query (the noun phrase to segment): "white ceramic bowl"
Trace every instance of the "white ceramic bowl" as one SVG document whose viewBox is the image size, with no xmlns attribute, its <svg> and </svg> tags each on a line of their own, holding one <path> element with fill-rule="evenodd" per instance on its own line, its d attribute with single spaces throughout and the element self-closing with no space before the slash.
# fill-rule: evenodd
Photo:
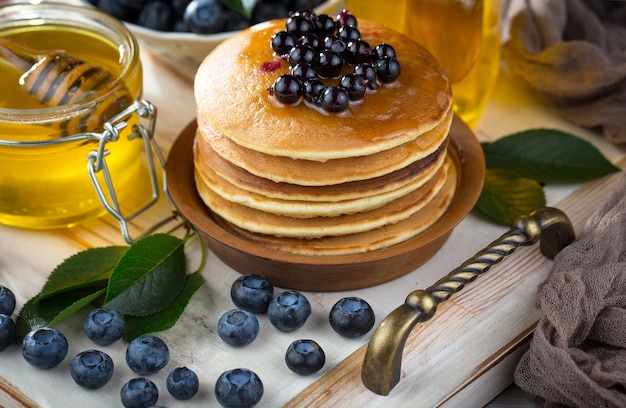
<svg viewBox="0 0 626 408">
<path fill-rule="evenodd" d="M 125 23 L 138 40 L 141 49 L 150 53 L 187 78 L 194 79 L 196 70 L 207 54 L 221 42 L 237 32 L 229 32 L 204 35 L 189 33 L 163 32 L 149 29 L 130 23 Z M 343 9 L 344 0 L 328 0 L 314 10 L 319 14 L 336 15 Z"/>
</svg>

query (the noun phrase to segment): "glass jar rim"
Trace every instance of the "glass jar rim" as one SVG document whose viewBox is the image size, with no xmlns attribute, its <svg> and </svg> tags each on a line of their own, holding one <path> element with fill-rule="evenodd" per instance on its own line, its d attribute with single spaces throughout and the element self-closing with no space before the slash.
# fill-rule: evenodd
<svg viewBox="0 0 626 408">
<path fill-rule="evenodd" d="M 139 48 L 135 37 L 121 21 L 110 15 L 86 3 L 71 3 L 52 0 L 41 1 L 33 0 L 29 1 L 17 0 L 0 5 L 0 30 L 28 25 L 38 26 L 53 23 L 75 27 L 88 31 L 93 31 L 117 44 L 120 53 L 121 69 L 120 75 L 112 81 L 107 92 L 99 96 L 75 103 L 57 106 L 26 109 L 0 108 L 0 120 L 9 120 L 14 122 L 47 120 L 52 116 L 61 114 L 66 115 L 90 109 L 109 96 L 131 73 L 134 66 L 139 63 Z"/>
</svg>

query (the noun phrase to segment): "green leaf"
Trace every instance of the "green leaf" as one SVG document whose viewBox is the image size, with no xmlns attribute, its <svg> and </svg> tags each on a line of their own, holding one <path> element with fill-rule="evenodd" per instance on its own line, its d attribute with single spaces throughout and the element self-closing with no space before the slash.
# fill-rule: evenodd
<svg viewBox="0 0 626 408">
<path fill-rule="evenodd" d="M 69 291 L 65 291 L 62 296 L 56 296 L 50 297 L 34 302 L 35 298 L 28 301 L 22 306 L 16 322 L 18 335 L 18 338 L 22 338 L 26 333 L 33 329 L 46 326 L 52 326 L 76 312 L 94 301 L 105 294 L 106 289 L 106 285 L 102 285 L 91 287 L 82 287 Z"/>
<path fill-rule="evenodd" d="M 483 189 L 476 205 L 479 210 L 492 219 L 503 224 L 510 225 L 517 216 L 521 215 L 528 214 L 537 209 L 546 205 L 545 195 L 542 186 L 537 181 L 522 177 L 513 171 L 505 169 L 487 169 Z"/>
<path fill-rule="evenodd" d="M 237 12 L 242 15 L 249 19 L 252 15 L 253 10 L 257 3 L 257 0 L 220 0 L 220 4 L 221 3 L 227 8 Z"/>
<path fill-rule="evenodd" d="M 52 271 L 42 289 L 40 293 L 35 297 L 34 302 L 38 302 L 44 299 L 83 287 L 90 286 L 94 284 L 106 283 L 113 269 L 128 248 L 124 246 L 109 246 L 111 247 L 93 248 L 82 251 L 66 259 Z"/>
<path fill-rule="evenodd" d="M 185 283 L 183 289 L 168 307 L 158 312 L 151 315 L 140 317 L 127 316 L 125 319 L 126 327 L 125 338 L 129 341 L 141 335 L 165 330 L 171 328 L 177 321 L 189 302 L 194 293 L 203 285 L 205 281 L 199 271 L 186 276 Z"/>
<path fill-rule="evenodd" d="M 179 294 L 185 285 L 186 269 L 186 261 L 184 251 L 184 241 L 168 234 L 155 234 L 146 237 L 134 243 L 122 257 L 110 276 L 108 288 L 105 300 L 105 305 L 115 309 L 124 315 L 133 316 L 147 316 L 168 307 Z"/>
<path fill-rule="evenodd" d="M 609 162 L 592 144 L 578 137 L 559 130 L 549 129 L 532 129 L 507 136 L 491 143 L 483 143 L 482 146 L 488 168 L 505 168 L 513 170 L 523 177 L 547 183 L 584 182 L 620 170 Z"/>
</svg>

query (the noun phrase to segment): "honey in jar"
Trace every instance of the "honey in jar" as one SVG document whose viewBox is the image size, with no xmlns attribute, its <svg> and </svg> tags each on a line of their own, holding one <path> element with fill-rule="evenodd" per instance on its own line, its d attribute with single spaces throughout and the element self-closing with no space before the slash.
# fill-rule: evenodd
<svg viewBox="0 0 626 408">
<path fill-rule="evenodd" d="M 36 3 L 10 3 L 0 8 L 0 45 L 6 49 L 0 55 L 0 149 L 0 223 L 35 229 L 66 227 L 103 215 L 107 211 L 97 193 L 88 168 L 96 165 L 103 171 L 92 173 L 98 184 L 112 186 L 113 190 L 103 189 L 106 199 L 130 208 L 141 200 L 142 188 L 137 181 L 146 170 L 142 160 L 142 142 L 132 134 L 141 120 L 137 115 L 125 114 L 140 97 L 142 89 L 142 73 L 136 41 L 119 21 L 91 7 L 50 2 Z M 60 81 L 62 71 L 76 70 L 79 63 L 70 61 L 78 61 L 98 72 L 98 84 L 93 86 L 98 92 L 82 93 L 75 91 L 89 79 L 89 74 Z M 36 71 L 45 57 L 50 65 L 46 70 L 60 69 L 58 73 L 48 74 Z M 29 71 L 19 63 L 19 59 L 37 61 Z M 105 122 L 110 125 L 109 132 L 105 132 Z"/>
</svg>

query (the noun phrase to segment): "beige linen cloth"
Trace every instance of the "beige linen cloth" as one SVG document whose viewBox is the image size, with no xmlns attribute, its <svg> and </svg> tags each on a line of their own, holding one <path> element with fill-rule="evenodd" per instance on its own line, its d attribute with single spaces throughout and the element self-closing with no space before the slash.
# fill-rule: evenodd
<svg viewBox="0 0 626 408">
<path fill-rule="evenodd" d="M 616 0 L 502 0 L 505 26 L 503 33 L 503 58 L 510 70 L 546 99 L 564 118 L 580 126 L 600 129 L 608 140 L 618 145 L 626 144 L 626 1 Z"/>
<path fill-rule="evenodd" d="M 545 407 L 588 407 L 621 408 L 626 407 L 626 174 L 622 173 L 619 185 L 588 220 L 580 237 L 557 255 L 550 275 L 540 288 L 535 302 L 543 313 L 532 339 L 529 350 L 523 355 L 516 368 L 514 379 L 516 384 L 538 402 L 543 402 Z"/>
</svg>

